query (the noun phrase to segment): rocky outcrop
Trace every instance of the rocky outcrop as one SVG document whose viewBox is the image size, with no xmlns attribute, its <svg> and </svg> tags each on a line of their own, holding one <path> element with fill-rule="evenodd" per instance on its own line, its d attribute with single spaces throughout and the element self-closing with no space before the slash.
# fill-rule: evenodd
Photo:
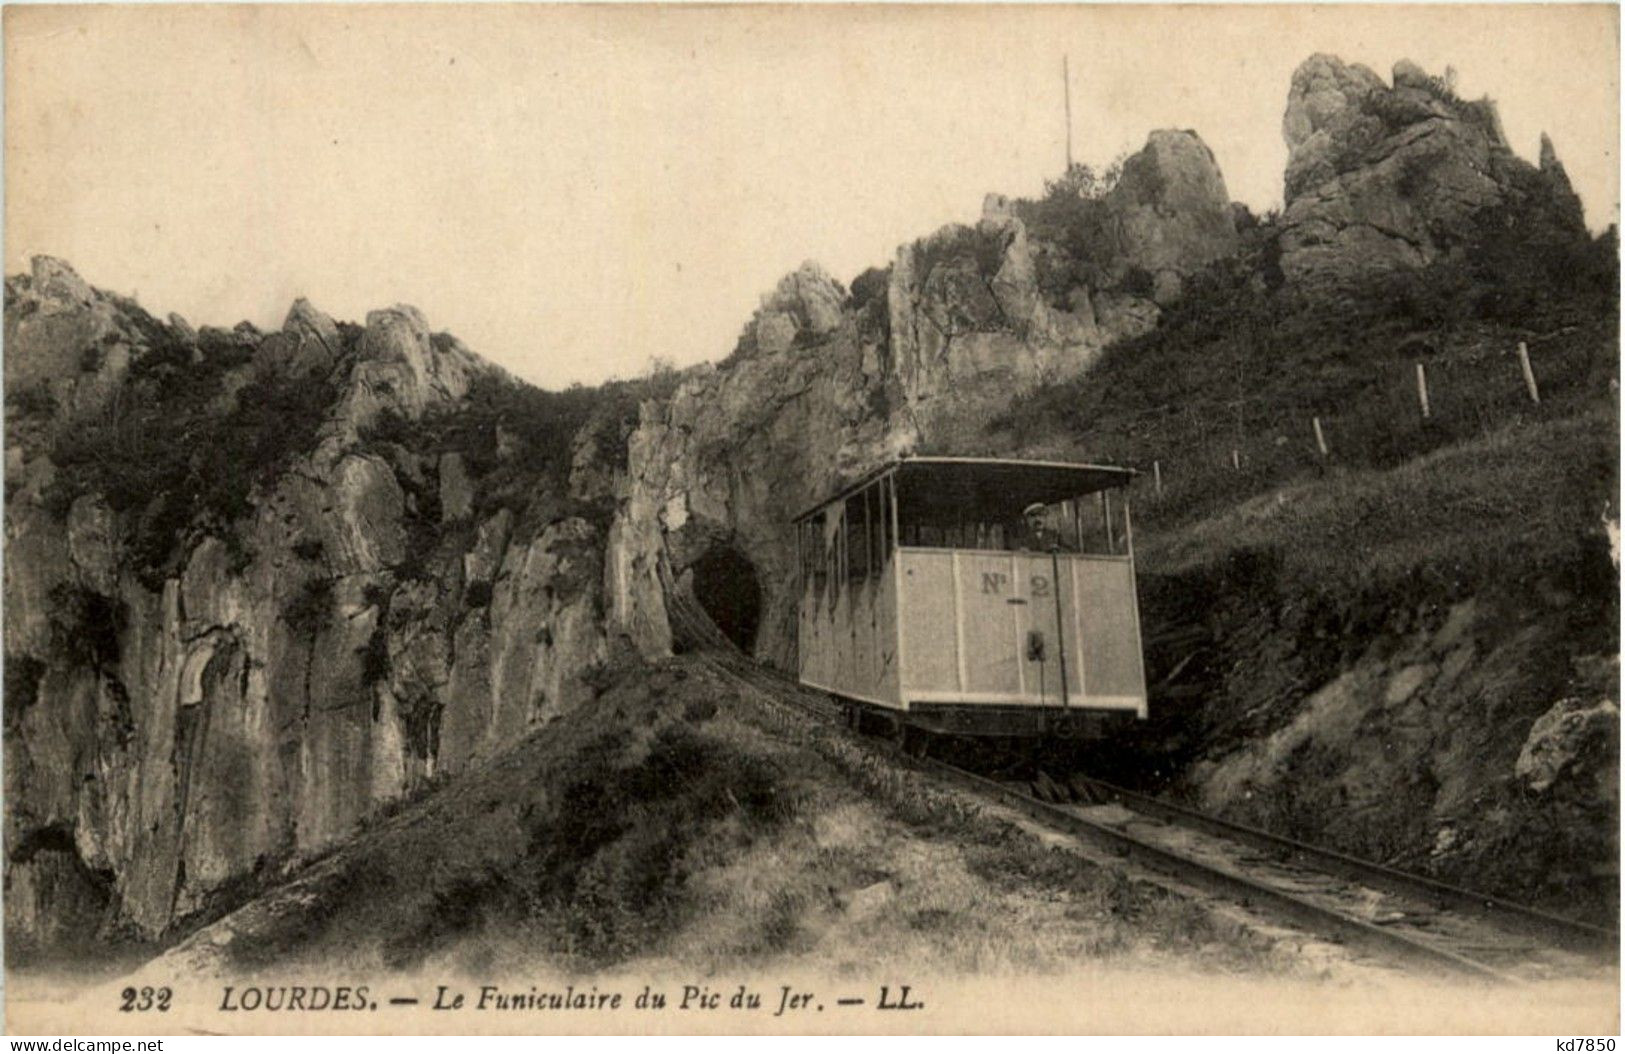
<svg viewBox="0 0 1625 1054">
<path fill-rule="evenodd" d="M 87 413 L 102 409 L 120 385 L 133 352 L 150 344 L 150 336 L 122 306 L 120 298 L 94 290 L 63 261 L 41 255 L 33 260 L 31 274 L 8 278 L 5 287 L 5 347 L 30 349 L 28 355 L 6 354 L 4 365 L 4 383 L 8 399 L 51 404 L 72 412 Z"/>
<path fill-rule="evenodd" d="M 1117 252 L 1125 272 L 1134 268 L 1151 274 L 1155 282 L 1153 300 L 1164 306 L 1179 298 L 1184 278 L 1209 263 L 1236 251 L 1238 241 L 1230 198 L 1213 153 L 1193 130 L 1161 130 L 1151 133 L 1145 148 L 1125 160 L 1119 182 L 1104 198 Z"/>
<path fill-rule="evenodd" d="M 296 302 L 278 333 L 180 329 L 87 286 L 62 263 L 40 260 L 32 276 L 7 282 L 8 460 L 5 573 L 7 934 L 17 948 L 87 939 L 100 929 L 157 936 L 213 903 L 223 889 L 318 853 L 346 837 L 375 810 L 431 777 L 490 757 L 557 714 L 588 701 L 608 648 L 602 622 L 602 531 L 577 516 L 517 525 L 507 508 L 474 515 L 479 487 L 460 455 L 378 441 L 370 429 L 387 415 L 405 421 L 456 411 L 474 379 L 497 373 L 405 306 L 374 313 L 350 336 L 306 301 Z M 203 413 L 231 413 L 241 383 L 257 376 L 272 386 L 321 381 L 337 394 L 313 444 L 252 490 L 248 517 L 235 523 L 203 518 L 176 545 L 174 571 L 155 585 L 135 568 L 140 508 L 116 512 L 99 493 L 82 493 L 58 511 L 54 437 L 108 408 L 134 364 L 192 346 L 241 351 L 244 361 L 226 368 Z M 78 343 L 119 351 L 122 367 L 82 370 Z M 56 394 L 43 404 L 15 398 L 36 388 Z"/>
<path fill-rule="evenodd" d="M 779 354 L 796 345 L 816 342 L 826 338 L 842 324 L 846 292 L 815 262 L 809 261 L 796 271 L 784 277 L 774 291 L 765 297 L 752 322 L 752 336 L 757 349 L 764 354 Z"/>
<path fill-rule="evenodd" d="M 1598 801 L 1608 801 L 1617 794 L 1617 774 L 1613 770 L 1611 747 L 1619 741 L 1619 711 L 1615 702 L 1608 698 L 1592 701 L 1566 698 L 1558 701 L 1532 725 L 1514 766 L 1515 775 L 1534 793 L 1543 795 L 1561 782 L 1570 793 L 1578 786 L 1582 794 Z"/>
<path fill-rule="evenodd" d="M 1281 266 L 1288 279 L 1299 283 L 1345 283 L 1375 274 L 1423 266 L 1474 241 L 1487 214 L 1499 209 L 1536 214 L 1553 237 L 1579 238 L 1585 235 L 1579 204 L 1560 165 L 1544 139 L 1539 169 L 1516 157 L 1505 140 L 1494 104 L 1487 100 L 1459 100 L 1445 78 L 1432 77 L 1407 60 L 1395 65 L 1391 86 L 1367 68 L 1321 54 L 1306 60 L 1294 74 L 1282 129 L 1290 153 L 1285 176 L 1285 209 L 1281 223 Z"/>
<path fill-rule="evenodd" d="M 793 662 L 795 551 L 786 518 L 879 463 L 909 452 L 983 453 L 986 421 L 1040 386 L 1080 374 L 1115 340 L 1149 331 L 1188 274 L 1235 249 L 1236 233 L 1222 177 L 1207 146 L 1192 132 L 1159 131 L 1124 166 L 1122 177 L 1092 218 L 1104 239 L 1094 255 L 1102 264 L 1098 285 L 1073 285 L 1059 307 L 1043 287 L 1036 256 L 1054 247 L 1035 243 L 1018 203 L 991 194 L 977 225 L 951 225 L 900 248 L 886 272 L 863 276 L 848 295 L 820 266 L 809 262 L 777 284 L 745 330 L 734 357 L 722 367 L 693 370 L 668 400 L 645 405 L 628 443 L 628 469 L 617 490 L 618 512 L 609 533 L 605 585 L 612 625 L 652 656 L 666 653 L 675 633 L 667 599 L 708 555 L 729 549 L 753 565 L 763 596 L 761 625 L 747 646 L 761 658 L 786 666 Z"/>
<path fill-rule="evenodd" d="M 739 642 L 757 654 L 787 666 L 793 654 L 793 609 L 788 587 L 795 577 L 794 536 L 786 527 L 787 516 L 818 499 L 839 480 L 913 447 L 918 437 L 906 414 L 892 401 L 898 380 L 887 369 L 884 346 L 863 333 L 850 315 L 821 340 L 738 360 L 725 369 L 707 366 L 691 371 L 668 399 L 645 401 L 627 445 L 627 469 L 617 483 L 617 511 L 608 536 L 604 584 L 611 625 L 648 655 L 668 654 L 674 639 L 672 592 L 691 590 L 693 569 L 710 553 L 731 549 L 749 562 L 764 596 L 762 620 L 753 639 Z"/>
<path fill-rule="evenodd" d="M 1086 291 L 1070 312 L 1052 307 L 1040 293 L 1026 227 L 1019 218 L 986 218 L 973 227 L 954 225 L 901 248 L 891 267 L 888 295 L 890 344 L 888 365 L 905 408 L 928 440 L 944 448 L 955 446 L 957 424 L 973 419 L 980 420 L 1041 383 L 1076 374 L 1092 362 L 1114 333 L 1101 325 Z"/>
</svg>

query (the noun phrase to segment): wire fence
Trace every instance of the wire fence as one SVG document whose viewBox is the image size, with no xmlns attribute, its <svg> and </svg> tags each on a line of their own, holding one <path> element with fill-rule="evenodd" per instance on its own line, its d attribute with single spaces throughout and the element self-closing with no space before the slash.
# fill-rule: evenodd
<svg viewBox="0 0 1625 1054">
<path fill-rule="evenodd" d="M 1545 348 L 1533 341 L 1463 353 L 1395 357 L 1312 391 L 1242 397 L 1228 402 L 1224 414 L 1162 406 L 1132 424 L 1132 436 L 1120 436 L 1126 460 L 1143 472 L 1140 504 L 1153 519 L 1176 518 L 1219 501 L 1233 501 L 1237 493 L 1336 468 L 1388 468 L 1444 446 L 1469 440 L 1521 421 L 1565 415 L 1607 393 L 1618 398 L 1618 362 L 1605 348 L 1579 342 Z"/>
</svg>

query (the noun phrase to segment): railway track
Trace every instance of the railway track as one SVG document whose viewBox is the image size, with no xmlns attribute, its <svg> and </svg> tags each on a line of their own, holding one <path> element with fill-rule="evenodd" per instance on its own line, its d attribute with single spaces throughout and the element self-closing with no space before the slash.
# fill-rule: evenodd
<svg viewBox="0 0 1625 1054">
<path fill-rule="evenodd" d="M 1221 819 L 1078 774 L 1058 779 L 1042 773 L 1033 781 L 996 780 L 931 758 L 910 757 L 902 760 L 1076 838 L 1099 850 L 1387 962 L 1491 982 L 1515 983 L 1586 974 L 1617 962 L 1618 933 Z M 737 653 L 707 646 L 692 654 L 718 675 L 749 692 L 824 720 L 837 721 L 843 711 L 834 700 L 751 662 Z"/>
</svg>

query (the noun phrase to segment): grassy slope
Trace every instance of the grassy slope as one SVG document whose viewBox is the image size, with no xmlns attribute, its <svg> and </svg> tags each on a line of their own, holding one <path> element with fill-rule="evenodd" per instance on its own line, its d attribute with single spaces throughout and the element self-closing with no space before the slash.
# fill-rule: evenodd
<svg viewBox="0 0 1625 1054">
<path fill-rule="evenodd" d="M 1089 376 L 1045 392 L 991 427 L 990 450 L 1161 465 L 1167 490 L 1159 500 L 1142 479 L 1134 503 L 1147 628 L 1200 622 L 1215 638 L 1180 674 L 1197 697 L 1162 706 L 1141 750 L 1122 755 L 1123 777 L 1158 771 L 1165 784 L 1253 822 L 1580 914 L 1615 914 L 1617 786 L 1577 765 L 1566 788 L 1536 795 L 1513 779 L 1513 764 L 1534 721 L 1561 697 L 1600 699 L 1616 694 L 1607 660 L 1617 654 L 1618 574 L 1610 559 L 1603 515 L 1618 520 L 1618 329 L 1612 239 L 1527 258 L 1495 245 L 1479 259 L 1327 296 L 1265 290 L 1246 257 L 1211 269 L 1156 332 L 1112 348 Z M 1527 341 L 1541 385 L 1541 405 L 1529 403 L 1513 349 Z M 1392 679 L 1409 663 L 1426 689 L 1384 711 Z M 1153 682 L 1192 653 L 1189 643 L 1147 655 Z M 1422 422 L 1415 397 L 1415 362 L 1428 364 L 1433 417 Z M 1320 416 L 1333 456 L 1323 460 L 1314 447 L 1311 417 Z M 1453 634 L 1464 656 L 1439 673 Z M 1453 613 L 1464 628 L 1443 632 Z"/>
<path fill-rule="evenodd" d="M 1265 941 L 1181 899 L 1090 866 L 899 768 L 895 757 L 842 732 L 742 697 L 701 668 L 676 659 L 660 668 L 630 670 L 592 709 L 562 718 L 487 767 L 442 786 L 222 923 L 177 955 L 219 951 L 227 969 L 431 969 L 501 977 L 542 969 L 587 970 L 753 969 L 781 963 L 841 974 L 905 965 L 915 973 L 1062 969 L 1086 960 L 1224 970 L 1288 969 Z M 211 940 L 223 930 L 235 934 L 222 951 Z"/>
</svg>

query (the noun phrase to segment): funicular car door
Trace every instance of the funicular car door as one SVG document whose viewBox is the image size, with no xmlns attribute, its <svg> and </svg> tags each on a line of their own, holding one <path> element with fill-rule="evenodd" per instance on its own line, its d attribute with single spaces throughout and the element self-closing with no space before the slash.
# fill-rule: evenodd
<svg viewBox="0 0 1625 1054">
<path fill-rule="evenodd" d="M 960 690 L 968 700 L 1008 705 L 1062 705 L 1064 697 L 1061 679 L 1062 654 L 1054 586 L 1054 559 L 1049 553 L 957 550 L 951 554 L 955 586 L 953 604 L 961 665 L 959 677 Z"/>
<path fill-rule="evenodd" d="M 1067 699 L 1067 667 L 1066 640 L 1061 628 L 1065 623 L 1060 605 L 1064 602 L 1066 590 L 1056 586 L 1057 570 L 1063 577 L 1068 568 L 1059 566 L 1054 553 L 1020 552 L 1015 555 L 1019 585 L 1026 602 L 1022 607 L 1026 617 L 1026 629 L 1020 640 L 1022 670 L 1027 694 L 1044 705 L 1064 706 Z"/>
</svg>

